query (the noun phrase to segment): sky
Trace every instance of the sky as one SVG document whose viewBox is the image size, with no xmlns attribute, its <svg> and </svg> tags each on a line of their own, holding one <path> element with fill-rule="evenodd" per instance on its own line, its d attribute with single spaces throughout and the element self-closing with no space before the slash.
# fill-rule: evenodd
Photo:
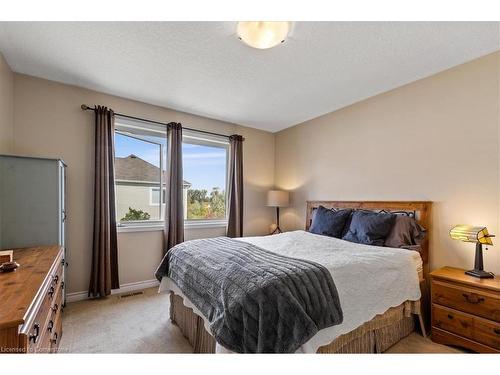
<svg viewBox="0 0 500 375">
<path fill-rule="evenodd" d="M 226 150 L 222 148 L 205 146 L 183 143 L 183 163 L 184 179 L 192 184 L 192 189 L 206 189 L 209 193 L 213 187 L 218 187 L 225 191 L 226 169 Z M 115 134 L 115 157 L 125 157 L 133 154 L 159 167 L 159 146 L 120 134 Z M 156 142 L 161 142 L 164 146 L 167 141 L 163 138 L 151 138 Z"/>
</svg>

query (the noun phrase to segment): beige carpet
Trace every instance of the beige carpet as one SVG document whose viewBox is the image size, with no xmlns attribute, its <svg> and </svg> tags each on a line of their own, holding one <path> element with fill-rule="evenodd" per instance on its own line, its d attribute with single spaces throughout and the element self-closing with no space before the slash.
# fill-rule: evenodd
<svg viewBox="0 0 500 375">
<path fill-rule="evenodd" d="M 100 300 L 92 300 L 70 303 L 66 306 L 63 316 L 63 334 L 60 346 L 61 352 L 72 353 L 191 353 L 192 349 L 189 343 L 182 335 L 177 327 L 171 323 L 168 316 L 169 308 L 169 298 L 166 294 L 159 295 L 156 288 L 145 289 L 142 294 L 122 298 L 116 295 Z M 393 353 L 454 353 L 461 352 L 455 349 L 434 343 L 430 340 L 414 333 L 391 348 L 388 352 Z"/>
</svg>

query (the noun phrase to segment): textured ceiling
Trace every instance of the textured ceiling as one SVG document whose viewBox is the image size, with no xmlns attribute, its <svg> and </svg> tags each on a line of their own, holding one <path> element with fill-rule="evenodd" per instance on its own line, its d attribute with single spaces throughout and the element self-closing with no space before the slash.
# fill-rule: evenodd
<svg viewBox="0 0 500 375">
<path fill-rule="evenodd" d="M 500 49 L 499 23 L 447 22 L 438 23 L 416 22 L 295 22 L 290 36 L 284 44 L 268 50 L 255 50 L 241 43 L 235 35 L 236 22 L 173 22 L 35 23 L 31 22 L 11 23 L 1 22 L 0 27 L 0 50 L 14 71 L 79 86 L 166 107 L 274 132 L 332 111 L 374 95 L 430 75 Z"/>
</svg>

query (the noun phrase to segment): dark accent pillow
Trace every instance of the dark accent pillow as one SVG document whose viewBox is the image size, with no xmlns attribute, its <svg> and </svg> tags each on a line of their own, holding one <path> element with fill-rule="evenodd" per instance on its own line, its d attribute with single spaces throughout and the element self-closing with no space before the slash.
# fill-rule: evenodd
<svg viewBox="0 0 500 375">
<path fill-rule="evenodd" d="M 406 247 L 416 245 L 420 245 L 422 241 L 425 237 L 426 231 L 414 218 L 403 215 L 397 215 L 395 221 L 393 228 L 387 237 L 384 246 L 398 248 Z"/>
<path fill-rule="evenodd" d="M 317 234 L 329 236 L 339 238 L 341 238 L 344 227 L 347 219 L 350 215 L 351 211 L 350 209 L 338 210 L 334 210 L 328 209 L 320 205 L 314 212 L 311 225 L 309 229 L 309 232 Z"/>
<path fill-rule="evenodd" d="M 344 240 L 357 243 L 378 246 L 384 246 L 385 240 L 393 227 L 396 216 L 388 213 L 380 213 L 365 211 L 355 211 L 352 215 L 348 231 L 343 237 Z"/>
</svg>

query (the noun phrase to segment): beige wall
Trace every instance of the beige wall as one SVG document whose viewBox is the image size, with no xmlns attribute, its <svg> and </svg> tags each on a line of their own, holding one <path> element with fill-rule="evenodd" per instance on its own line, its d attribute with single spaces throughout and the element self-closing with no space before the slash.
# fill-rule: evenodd
<svg viewBox="0 0 500 375">
<path fill-rule="evenodd" d="M 18 74 L 14 74 L 14 150 L 15 154 L 63 158 L 67 164 L 68 220 L 67 232 L 68 244 L 68 293 L 87 290 L 91 258 L 92 234 L 93 178 L 93 118 L 91 112 L 83 112 L 80 108 L 81 103 L 106 105 L 118 112 L 165 122 L 175 121 L 192 128 L 214 131 L 225 134 L 239 133 L 245 137 L 244 152 L 245 235 L 266 234 L 273 219 L 273 210 L 265 206 L 265 193 L 274 183 L 274 134 L 167 109 L 76 87 Z M 153 273 L 161 258 L 161 231 L 134 233 L 119 233 L 119 261 L 121 284 L 153 279 Z M 223 228 L 207 229 L 190 229 L 186 231 L 186 238 L 190 239 L 224 234 Z"/>
<path fill-rule="evenodd" d="M 284 212 L 281 222 L 286 229 L 304 228 L 305 219 L 305 200 L 430 200 L 434 202 L 433 214 L 434 230 L 431 237 L 431 268 L 447 265 L 472 268 L 474 258 L 474 245 L 451 240 L 447 234 L 451 226 L 460 223 L 486 225 L 492 233 L 500 234 L 499 221 L 499 62 L 500 55 L 496 53 L 391 91 L 285 130 L 276 134 L 276 183 L 278 187 L 291 190 L 293 206 Z M 485 255 L 485 269 L 500 273 L 500 245 L 498 241 Z"/>
<path fill-rule="evenodd" d="M 14 74 L 0 52 L 0 153 L 9 153 L 12 151 L 13 137 L 13 112 L 14 106 L 13 102 L 14 98 Z"/>
</svg>

